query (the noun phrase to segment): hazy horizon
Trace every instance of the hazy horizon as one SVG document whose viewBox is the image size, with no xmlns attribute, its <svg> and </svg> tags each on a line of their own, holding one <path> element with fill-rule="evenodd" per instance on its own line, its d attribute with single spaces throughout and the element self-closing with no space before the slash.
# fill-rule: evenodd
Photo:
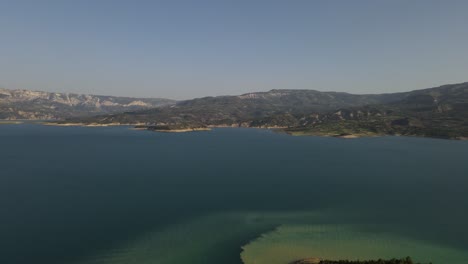
<svg viewBox="0 0 468 264">
<path fill-rule="evenodd" d="M 136 97 L 158 97 L 176 99 L 187 99 L 207 96 L 232 95 L 276 89 L 307 89 L 355 93 L 392 93 L 434 87 L 446 84 L 466 82 L 468 69 L 468 18 L 465 14 L 468 7 L 467 1 L 261 1 L 100 1 L 18 1 L 0 0 L 0 21 L 1 43 L 0 88 Z"/>
</svg>

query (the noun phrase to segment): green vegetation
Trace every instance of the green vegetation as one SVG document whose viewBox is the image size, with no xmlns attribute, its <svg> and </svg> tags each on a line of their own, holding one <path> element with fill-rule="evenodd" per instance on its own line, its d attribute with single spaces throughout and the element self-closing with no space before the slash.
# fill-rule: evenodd
<svg viewBox="0 0 468 264">
<path fill-rule="evenodd" d="M 324 136 L 338 137 L 355 136 L 362 137 L 367 136 L 367 137 L 380 135 L 384 130 L 381 128 L 385 125 L 378 121 L 360 122 L 352 120 L 348 120 L 350 121 L 332 122 L 320 123 L 313 126 L 303 127 L 297 127 L 285 129 L 286 132 L 292 135 L 301 135 Z"/>
</svg>

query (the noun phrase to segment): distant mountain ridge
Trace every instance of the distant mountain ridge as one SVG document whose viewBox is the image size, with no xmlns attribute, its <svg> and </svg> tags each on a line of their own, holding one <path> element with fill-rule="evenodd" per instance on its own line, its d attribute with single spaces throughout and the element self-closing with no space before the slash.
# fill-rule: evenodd
<svg viewBox="0 0 468 264">
<path fill-rule="evenodd" d="M 322 92 L 311 90 L 275 90 L 232 96 L 207 97 L 179 102 L 173 105 L 144 110 L 91 117 L 69 119 L 64 122 L 87 124 L 144 124 L 148 129 L 174 131 L 189 130 L 193 128 L 202 128 L 212 126 L 259 127 L 282 128 L 285 132 L 297 135 L 346 136 L 407 135 L 449 138 L 468 138 L 468 82 L 400 93 L 359 95 L 339 92 Z"/>
<path fill-rule="evenodd" d="M 468 139 L 468 82 L 406 92 L 383 94 L 352 94 L 340 92 L 323 92 L 312 90 L 274 90 L 231 96 L 206 97 L 176 102 L 165 99 L 142 99 L 104 96 L 77 95 L 22 91 L 18 95 L 11 91 L 0 90 L 0 117 L 4 119 L 30 118 L 32 112 L 33 118 L 44 117 L 62 119 L 61 124 L 102 125 L 135 124 L 151 130 L 177 131 L 198 130 L 214 126 L 279 128 L 288 133 L 298 135 L 313 135 L 346 137 L 384 135 L 401 135 L 445 138 Z"/>
<path fill-rule="evenodd" d="M 223 96 L 198 98 L 179 102 L 174 105 L 153 109 L 78 119 L 74 121 L 109 123 L 137 123 L 160 124 L 178 126 L 211 125 L 244 126 L 291 126 L 300 124 L 298 117 L 302 117 L 312 113 L 326 113 L 344 107 L 352 107 L 373 104 L 382 104 L 397 101 L 404 98 L 404 93 L 373 95 L 359 95 L 335 92 L 321 92 L 313 90 L 273 90 L 266 92 L 251 93 L 235 96 Z"/>
<path fill-rule="evenodd" d="M 167 125 L 182 128 L 187 127 L 211 125 L 216 126 L 290 126 L 297 125 L 299 120 L 296 118 L 312 113 L 324 113 L 342 107 L 349 107 L 392 102 L 403 98 L 403 94 L 375 95 L 358 95 L 334 92 L 322 92 L 311 90 L 272 90 L 268 92 L 249 93 L 237 96 L 228 96 L 206 97 L 178 102 L 174 105 L 152 109 L 101 116 L 78 119 L 71 119 L 66 121 L 86 122 L 134 124 L 142 123 Z"/>
<path fill-rule="evenodd" d="M 127 111 L 133 111 L 151 108 L 174 104 L 174 100 L 158 98 L 137 98 L 81 94 L 67 93 L 57 93 L 38 91 L 0 89 L 0 119 L 6 119 L 10 120 L 21 119 L 62 119 L 74 117 L 86 116 L 115 113 Z"/>
</svg>

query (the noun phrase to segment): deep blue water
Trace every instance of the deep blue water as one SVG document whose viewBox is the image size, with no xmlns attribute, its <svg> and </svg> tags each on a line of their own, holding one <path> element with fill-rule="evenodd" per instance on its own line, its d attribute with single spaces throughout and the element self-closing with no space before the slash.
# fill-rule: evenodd
<svg viewBox="0 0 468 264">
<path fill-rule="evenodd" d="M 212 131 L 177 134 L 130 130 L 126 127 L 81 128 L 77 127 L 53 127 L 30 124 L 0 125 L 0 263 L 12 264 L 21 263 L 49 264 L 73 262 L 115 247 L 150 230 L 162 230 L 166 227 L 190 218 L 221 212 L 249 211 L 260 212 L 316 211 L 333 210 L 348 216 L 347 222 L 384 223 L 389 230 L 457 249 L 468 249 L 468 142 L 422 138 L 392 137 L 345 139 L 314 137 L 295 137 L 258 129 L 216 129 Z M 239 263 L 237 245 L 234 249 L 231 242 L 217 249 L 216 259 L 225 263 Z"/>
</svg>

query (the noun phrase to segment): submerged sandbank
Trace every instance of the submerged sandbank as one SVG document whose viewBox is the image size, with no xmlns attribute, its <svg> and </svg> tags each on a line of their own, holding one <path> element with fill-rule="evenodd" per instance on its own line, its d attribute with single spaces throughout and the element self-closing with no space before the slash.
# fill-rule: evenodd
<svg viewBox="0 0 468 264">
<path fill-rule="evenodd" d="M 468 252 L 414 239 L 380 231 L 378 233 L 363 231 L 357 225 L 283 225 L 272 231 L 263 234 L 243 247 L 243 251 L 241 255 L 244 264 L 287 264 L 296 262 L 301 259 L 344 260 L 389 259 L 411 256 L 415 262 L 441 264 L 453 264 L 468 263 Z"/>
</svg>

